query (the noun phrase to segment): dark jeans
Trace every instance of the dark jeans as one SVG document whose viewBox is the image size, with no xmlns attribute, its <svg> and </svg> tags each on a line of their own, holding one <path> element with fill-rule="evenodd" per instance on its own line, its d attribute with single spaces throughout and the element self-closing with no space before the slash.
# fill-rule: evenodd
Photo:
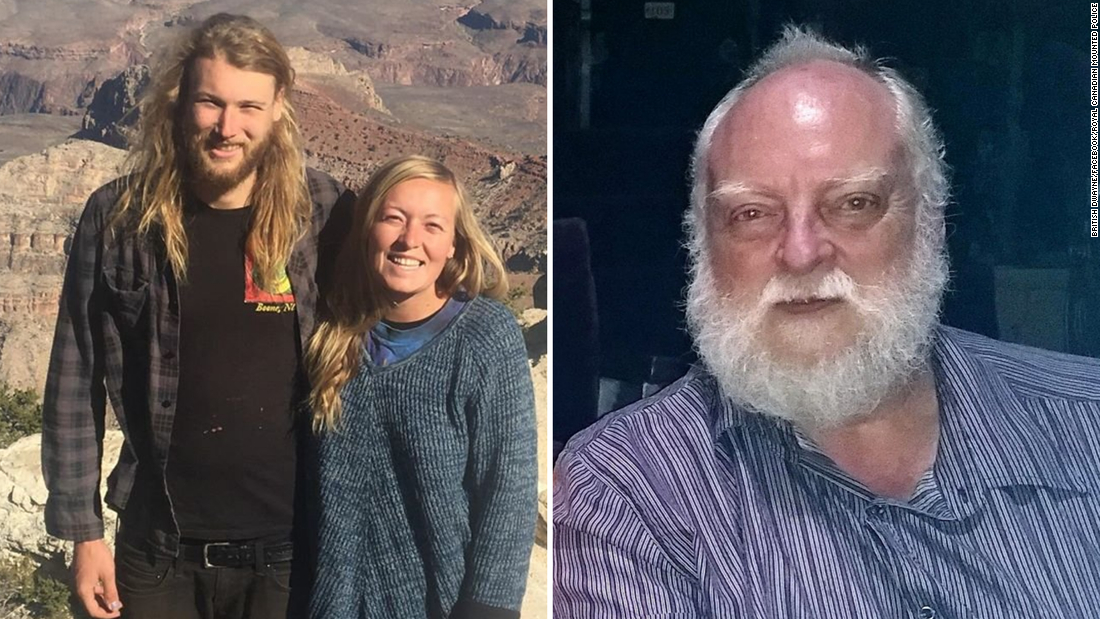
<svg viewBox="0 0 1100 619">
<path fill-rule="evenodd" d="M 291 562 L 261 566 L 250 566 L 235 568 L 204 568 L 201 563 L 164 556 L 137 547 L 120 538 L 117 542 L 115 554 L 116 581 L 123 606 L 122 619 L 286 619 L 290 592 Z"/>
</svg>

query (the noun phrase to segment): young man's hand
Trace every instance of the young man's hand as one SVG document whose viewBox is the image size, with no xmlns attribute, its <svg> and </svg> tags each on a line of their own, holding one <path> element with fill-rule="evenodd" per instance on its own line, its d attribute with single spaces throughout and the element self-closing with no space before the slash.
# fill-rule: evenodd
<svg viewBox="0 0 1100 619">
<path fill-rule="evenodd" d="M 120 617 L 121 604 L 116 588 L 114 559 L 111 551 L 103 539 L 75 543 L 72 567 L 74 582 L 74 591 L 91 617 L 98 619 L 108 619 Z"/>
</svg>

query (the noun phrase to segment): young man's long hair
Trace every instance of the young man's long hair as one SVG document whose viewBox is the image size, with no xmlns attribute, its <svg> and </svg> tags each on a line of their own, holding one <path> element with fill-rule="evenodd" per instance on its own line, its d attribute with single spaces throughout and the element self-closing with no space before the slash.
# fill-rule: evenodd
<svg viewBox="0 0 1100 619">
<path fill-rule="evenodd" d="M 421 156 L 407 156 L 387 162 L 372 175 L 356 203 L 351 229 L 337 257 L 332 282 L 332 289 L 326 300 L 327 311 L 311 340 L 307 354 L 307 364 L 312 391 L 310 401 L 314 414 L 314 428 L 318 431 L 335 429 L 341 413 L 339 391 L 358 371 L 364 337 L 381 318 L 388 305 L 386 293 L 380 282 L 371 258 L 371 230 L 390 191 L 400 183 L 416 179 L 426 179 L 447 184 L 454 188 L 456 195 L 454 257 L 448 260 L 436 284 L 436 291 L 443 296 L 452 296 L 461 289 L 471 298 L 480 294 L 499 299 L 507 288 L 507 280 L 503 265 L 494 247 L 479 225 L 461 183 L 449 169 L 437 161 Z"/>
<path fill-rule="evenodd" d="M 138 235 L 153 233 L 161 238 L 176 277 L 183 282 L 187 274 L 188 246 L 182 218 L 188 188 L 187 167 L 187 107 L 194 63 L 199 58 L 221 58 L 238 69 L 274 76 L 276 93 L 283 98 L 283 115 L 271 128 L 269 149 L 259 163 L 250 201 L 253 209 L 246 246 L 261 286 L 269 289 L 281 277 L 293 247 L 309 220 L 311 208 L 297 123 L 289 97 L 296 77 L 287 54 L 271 32 L 250 17 L 220 14 L 210 17 L 177 43 L 152 71 L 152 81 L 141 102 L 139 123 L 128 160 L 129 174 L 115 212 L 114 225 L 135 225 Z"/>
</svg>

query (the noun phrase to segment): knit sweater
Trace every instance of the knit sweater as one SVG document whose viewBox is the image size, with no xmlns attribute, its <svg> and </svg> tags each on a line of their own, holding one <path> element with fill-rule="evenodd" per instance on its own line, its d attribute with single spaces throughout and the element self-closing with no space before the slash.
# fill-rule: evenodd
<svg viewBox="0 0 1100 619">
<path fill-rule="evenodd" d="M 513 315 L 499 303 L 480 297 L 471 301 L 447 328 L 409 357 L 386 367 L 377 367 L 364 353 L 359 372 L 341 391 L 343 411 L 337 430 L 323 435 L 319 448 L 320 495 L 317 566 L 309 613 L 313 619 L 447 618 L 455 608 L 481 605 L 518 610 L 524 591 L 536 516 L 537 451 L 533 393 L 523 340 Z"/>
</svg>

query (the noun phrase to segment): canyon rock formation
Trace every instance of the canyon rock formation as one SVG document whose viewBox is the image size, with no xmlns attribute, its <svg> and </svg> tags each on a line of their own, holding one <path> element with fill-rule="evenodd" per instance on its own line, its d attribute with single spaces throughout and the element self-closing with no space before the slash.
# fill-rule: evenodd
<svg viewBox="0 0 1100 619">
<path fill-rule="evenodd" d="M 546 271 L 546 149 L 547 17 L 545 1 L 521 0 L 451 3 L 447 0 L 381 0 L 369 3 L 333 0 L 294 4 L 260 0 L 144 0 L 138 4 L 119 0 L 0 0 L 0 382 L 42 393 L 64 267 L 76 221 L 90 192 L 124 170 L 125 146 L 138 112 L 134 111 L 158 52 L 184 28 L 220 11 L 250 14 L 268 25 L 284 44 L 299 74 L 294 99 L 308 162 L 358 190 L 375 167 L 391 157 L 416 152 L 436 157 L 457 171 L 475 201 L 476 212 L 504 255 L 514 289 L 510 297 L 517 312 L 531 304 L 531 288 Z M 0 451 L 0 561 L 23 555 L 60 571 L 67 546 L 45 535 L 40 517 L 45 496 L 38 464 L 39 441 L 35 435 Z M 539 543 L 535 545 L 523 617 L 543 617 L 547 592 L 545 539 L 549 461 L 541 444 L 547 440 L 545 309 L 528 309 L 523 313 L 539 407 L 541 484 Z M 116 459 L 122 437 L 110 431 L 104 458 Z"/>
<path fill-rule="evenodd" d="M 323 0 L 300 4 L 283 4 L 265 0 L 149 0 L 139 3 L 93 0 L 77 3 L 66 0 L 37 0 L 33 2 L 9 2 L 0 3 L 0 114 L 27 112 L 81 115 L 98 87 L 130 65 L 143 63 L 181 28 L 221 11 L 252 15 L 269 25 L 285 46 L 296 46 L 330 56 L 351 71 L 364 70 L 376 81 L 449 87 L 525 83 L 546 85 L 546 2 L 522 0 L 458 4 L 419 1 L 387 0 L 369 3 Z"/>
</svg>

